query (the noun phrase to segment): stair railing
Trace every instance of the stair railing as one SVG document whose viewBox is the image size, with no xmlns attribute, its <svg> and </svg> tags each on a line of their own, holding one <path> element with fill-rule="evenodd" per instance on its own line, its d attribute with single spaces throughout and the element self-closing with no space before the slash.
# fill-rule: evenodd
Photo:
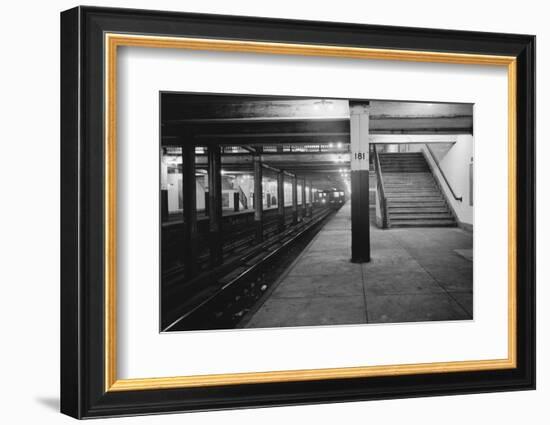
<svg viewBox="0 0 550 425">
<path fill-rule="evenodd" d="M 382 220 L 382 228 L 388 228 L 388 219 L 387 204 L 384 185 L 382 176 L 382 172 L 378 153 L 376 148 L 376 144 L 374 144 L 374 163 L 377 179 L 377 191 L 379 195 Z"/>
<path fill-rule="evenodd" d="M 431 148 L 428 144 L 425 144 L 426 147 L 437 167 L 449 189 L 454 199 L 460 202 L 463 200 L 462 196 L 458 197 L 455 193 L 448 180 L 439 163 L 439 162 Z"/>
</svg>

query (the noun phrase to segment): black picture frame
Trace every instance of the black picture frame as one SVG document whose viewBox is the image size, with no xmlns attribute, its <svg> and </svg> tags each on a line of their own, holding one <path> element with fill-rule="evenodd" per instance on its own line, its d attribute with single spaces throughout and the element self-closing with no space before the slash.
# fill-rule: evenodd
<svg viewBox="0 0 550 425">
<path fill-rule="evenodd" d="M 61 412 L 77 418 L 83 418 L 267 406 L 304 404 L 535 389 L 535 36 L 527 35 L 458 31 L 245 17 L 89 7 L 77 7 L 61 13 Z M 112 392 L 105 391 L 104 288 L 105 257 L 104 252 L 104 201 L 105 172 L 103 136 L 104 130 L 104 36 L 107 32 L 304 44 L 512 56 L 517 60 L 517 367 L 513 369 L 321 380 Z"/>
</svg>

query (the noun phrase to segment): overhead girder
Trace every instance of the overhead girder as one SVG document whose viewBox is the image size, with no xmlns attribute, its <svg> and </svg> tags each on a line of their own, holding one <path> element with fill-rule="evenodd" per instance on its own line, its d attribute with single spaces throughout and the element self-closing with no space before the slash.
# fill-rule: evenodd
<svg viewBox="0 0 550 425">
<path fill-rule="evenodd" d="M 227 120 L 260 119 L 264 120 L 292 118 L 309 119 L 328 117 L 349 117 L 349 99 L 293 97 L 283 96 L 239 95 L 177 93 L 165 92 L 161 96 L 163 120 L 183 120 L 192 121 L 229 119 Z M 370 116 L 375 117 L 402 117 L 421 116 L 425 117 L 471 115 L 471 104 L 465 103 L 431 103 L 427 102 L 387 101 L 370 100 Z"/>
<path fill-rule="evenodd" d="M 287 144 L 341 143 L 349 143 L 349 119 L 339 120 L 302 121 L 282 122 L 248 122 L 244 124 L 227 123 L 223 124 L 217 123 L 199 125 L 164 123 L 162 132 L 164 145 L 180 143 L 182 137 L 188 139 L 193 139 L 195 143 L 201 144 L 220 143 L 224 144 L 255 143 L 276 144 L 280 143 Z M 471 116 L 458 116 L 456 117 L 439 117 L 395 118 L 371 119 L 369 125 L 369 132 L 374 135 L 379 134 L 472 134 L 473 120 Z"/>
<path fill-rule="evenodd" d="M 166 119 L 179 119 L 196 120 L 217 118 L 222 119 L 250 119 L 259 118 L 263 119 L 291 117 L 305 118 L 325 116 L 349 116 L 348 101 L 341 99 L 304 98 L 271 96 L 240 96 L 179 94 L 163 93 L 162 104 Z"/>
</svg>

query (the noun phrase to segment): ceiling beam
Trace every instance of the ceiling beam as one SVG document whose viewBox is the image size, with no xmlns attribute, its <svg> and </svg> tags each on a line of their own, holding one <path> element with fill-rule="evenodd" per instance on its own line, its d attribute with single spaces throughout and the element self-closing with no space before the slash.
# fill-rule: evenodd
<svg viewBox="0 0 550 425">
<path fill-rule="evenodd" d="M 261 161 L 269 164 L 280 163 L 290 166 L 297 164 L 302 164 L 305 166 L 314 166 L 318 164 L 333 164 L 337 165 L 344 162 L 349 163 L 350 157 L 349 152 L 343 153 L 320 153 L 314 152 L 312 153 L 297 153 L 290 155 L 275 153 L 263 153 L 259 155 Z M 253 164 L 253 156 L 248 154 L 233 154 L 222 156 L 222 164 Z M 207 155 L 197 155 L 196 160 L 198 165 L 202 165 L 207 163 Z"/>
<path fill-rule="evenodd" d="M 384 144 L 415 144 L 422 143 L 420 144 L 429 143 L 456 143 L 458 136 L 457 134 L 447 134 L 426 135 L 410 134 L 392 134 L 388 135 L 384 134 L 369 134 L 369 143 Z"/>
</svg>

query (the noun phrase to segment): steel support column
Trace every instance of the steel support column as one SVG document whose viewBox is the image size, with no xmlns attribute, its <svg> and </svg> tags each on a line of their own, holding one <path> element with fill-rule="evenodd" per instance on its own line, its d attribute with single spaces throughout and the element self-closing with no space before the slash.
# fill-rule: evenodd
<svg viewBox="0 0 550 425">
<path fill-rule="evenodd" d="M 277 189 L 278 225 L 279 232 L 282 232 L 285 228 L 285 210 L 284 187 L 284 173 L 281 169 L 277 175 Z"/>
<path fill-rule="evenodd" d="M 292 178 L 292 221 L 295 225 L 298 221 L 298 211 L 297 190 L 297 178 L 295 174 Z"/>
<path fill-rule="evenodd" d="M 161 222 L 164 222 L 168 220 L 169 213 L 168 198 L 168 185 L 167 181 L 168 177 L 168 168 L 165 162 L 166 148 L 161 148 L 161 161 L 160 165 L 161 169 L 160 175 L 161 187 L 160 197 L 161 203 Z"/>
<path fill-rule="evenodd" d="M 189 143 L 182 146 L 183 180 L 182 188 L 183 194 L 183 260 L 185 277 L 189 279 L 195 276 L 197 272 L 196 249 L 197 236 L 198 232 L 197 226 L 196 203 L 195 159 L 195 146 Z"/>
<path fill-rule="evenodd" d="M 302 205 L 302 218 L 306 217 L 307 213 L 306 191 L 306 180 L 305 177 L 302 181 L 301 189 Z"/>
<path fill-rule="evenodd" d="M 168 190 L 166 189 L 161 189 L 161 222 L 164 222 L 168 220 L 169 213 L 168 202 Z"/>
<path fill-rule="evenodd" d="M 209 236 L 210 262 L 211 266 L 217 266 L 223 262 L 222 239 L 222 231 L 221 227 L 222 215 L 222 194 L 221 171 L 221 155 L 219 146 L 208 146 L 208 180 L 209 194 L 208 198 L 209 224 Z"/>
<path fill-rule="evenodd" d="M 369 198 L 369 107 L 368 103 L 359 103 L 355 104 L 350 104 L 350 132 L 351 164 L 351 219 L 352 241 L 352 256 L 351 261 L 361 263 L 370 261 L 370 221 Z"/>
<path fill-rule="evenodd" d="M 308 187 L 309 197 L 308 216 L 308 217 L 312 217 L 313 201 L 312 183 L 310 180 L 309 189 Z"/>
<path fill-rule="evenodd" d="M 256 231 L 256 242 L 261 243 L 263 239 L 263 205 L 262 182 L 262 171 L 261 156 L 254 156 L 253 160 L 254 168 L 254 223 Z"/>
</svg>

